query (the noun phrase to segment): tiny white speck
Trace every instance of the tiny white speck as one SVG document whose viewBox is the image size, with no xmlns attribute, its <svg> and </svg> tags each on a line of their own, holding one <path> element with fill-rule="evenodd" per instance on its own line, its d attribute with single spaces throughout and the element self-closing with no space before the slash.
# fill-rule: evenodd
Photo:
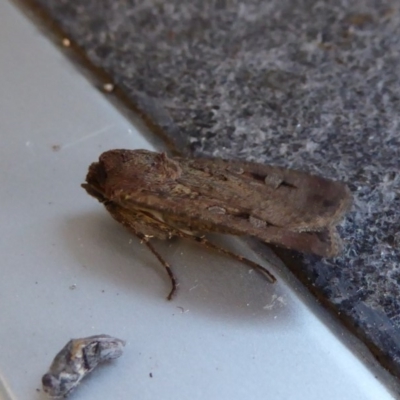
<svg viewBox="0 0 400 400">
<path fill-rule="evenodd" d="M 103 89 L 105 92 L 109 92 L 108 93 L 113 91 L 115 87 L 112 83 L 106 83 L 103 85 Z"/>
<path fill-rule="evenodd" d="M 288 148 L 286 144 L 281 144 L 279 151 L 279 152 L 281 155 L 285 155 L 287 152 L 287 150 Z"/>
<path fill-rule="evenodd" d="M 312 152 L 316 149 L 318 148 L 318 144 L 312 141 L 308 141 L 306 144 L 306 149 L 308 152 Z"/>
<path fill-rule="evenodd" d="M 71 43 L 69 39 L 67 38 L 63 38 L 62 41 L 62 45 L 65 47 L 70 47 Z"/>
</svg>

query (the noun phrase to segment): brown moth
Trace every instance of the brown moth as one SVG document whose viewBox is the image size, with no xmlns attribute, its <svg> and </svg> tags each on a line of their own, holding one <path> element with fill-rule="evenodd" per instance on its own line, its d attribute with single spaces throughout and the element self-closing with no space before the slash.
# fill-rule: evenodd
<svg viewBox="0 0 400 400">
<path fill-rule="evenodd" d="M 176 280 L 171 269 L 150 243 L 150 238 L 167 239 L 174 237 L 190 238 L 239 260 L 264 273 L 272 283 L 276 278 L 262 266 L 211 243 L 203 237 L 203 233 L 217 233 L 252 236 L 268 243 L 325 257 L 333 257 L 340 252 L 340 240 L 335 227 L 351 205 L 351 193 L 345 184 L 294 170 L 248 162 L 218 159 L 169 157 L 165 154 L 144 150 L 121 150 L 104 151 L 97 162 L 91 164 L 83 188 L 102 203 L 116 220 L 120 222 L 145 243 L 164 266 L 171 280 L 172 288 L 167 299 L 171 299 L 176 289 Z"/>
</svg>

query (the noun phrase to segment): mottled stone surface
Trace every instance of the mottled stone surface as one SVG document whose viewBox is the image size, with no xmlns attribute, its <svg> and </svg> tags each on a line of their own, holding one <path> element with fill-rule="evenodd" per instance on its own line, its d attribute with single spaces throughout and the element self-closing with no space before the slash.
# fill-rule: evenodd
<svg viewBox="0 0 400 400">
<path fill-rule="evenodd" d="M 241 0 L 37 0 L 61 26 L 68 36 L 83 48 L 91 62 L 109 72 L 118 86 L 168 134 L 175 138 L 181 149 L 189 149 L 196 154 L 233 158 L 237 157 L 301 169 L 348 182 L 355 197 L 353 209 L 340 230 L 346 244 L 342 257 L 330 260 L 305 257 L 305 277 L 346 320 L 395 375 L 400 376 L 400 232 L 400 3 L 396 0 L 301 0 Z"/>
</svg>

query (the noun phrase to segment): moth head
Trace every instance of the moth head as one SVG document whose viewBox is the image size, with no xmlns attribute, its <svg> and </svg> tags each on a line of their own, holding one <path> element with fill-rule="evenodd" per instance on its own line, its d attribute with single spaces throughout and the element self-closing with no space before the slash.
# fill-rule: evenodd
<svg viewBox="0 0 400 400">
<path fill-rule="evenodd" d="M 117 196 L 120 190 L 139 191 L 154 187 L 155 182 L 161 184 L 178 178 L 182 172 L 178 162 L 170 158 L 164 153 L 158 153 L 145 150 L 129 150 L 117 149 L 105 152 L 99 157 L 99 161 L 91 164 L 86 179 L 86 183 L 82 185 L 90 195 L 96 197 L 99 201 L 104 202 Z"/>
<path fill-rule="evenodd" d="M 104 190 L 105 190 L 105 184 L 107 179 L 107 175 L 105 170 L 102 164 L 98 162 L 91 164 L 88 172 L 86 178 L 86 182 L 81 185 L 87 192 L 90 195 L 96 198 L 101 202 L 105 202 L 106 198 Z"/>
<path fill-rule="evenodd" d="M 116 176 L 121 181 L 123 175 L 123 171 L 126 171 L 135 159 L 135 151 L 123 150 L 112 150 L 102 153 L 98 162 L 95 162 L 90 165 L 86 178 L 86 183 L 81 185 L 89 194 L 96 198 L 101 202 L 106 202 L 109 196 L 108 192 L 112 189 L 113 183 L 117 180 Z"/>
</svg>

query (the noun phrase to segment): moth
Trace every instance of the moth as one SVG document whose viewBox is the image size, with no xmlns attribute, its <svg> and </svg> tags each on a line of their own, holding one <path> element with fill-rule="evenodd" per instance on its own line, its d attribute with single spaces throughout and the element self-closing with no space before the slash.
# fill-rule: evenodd
<svg viewBox="0 0 400 400">
<path fill-rule="evenodd" d="M 106 335 L 98 335 L 77 339 L 71 339 L 55 357 L 47 373 L 42 378 L 42 383 L 44 391 L 51 397 L 56 398 L 65 397 L 71 393 L 78 385 L 85 376 L 101 363 L 117 358 L 121 356 L 125 345 L 125 341 Z"/>
<path fill-rule="evenodd" d="M 235 258 L 263 273 L 273 283 L 276 279 L 268 270 L 250 260 L 215 245 L 204 237 L 204 233 L 216 233 L 253 236 L 267 243 L 325 257 L 334 257 L 340 252 L 340 240 L 335 226 L 343 218 L 351 203 L 351 193 L 345 184 L 299 171 L 255 163 L 220 159 L 169 157 L 165 154 L 144 150 L 133 150 L 115 149 L 100 154 L 99 161 L 90 165 L 83 188 L 102 203 L 114 218 L 145 243 L 166 269 L 172 286 L 168 299 L 172 298 L 176 290 L 177 282 L 169 264 L 162 258 L 151 243 L 150 238 L 167 239 L 175 237 L 188 238 Z"/>
</svg>

